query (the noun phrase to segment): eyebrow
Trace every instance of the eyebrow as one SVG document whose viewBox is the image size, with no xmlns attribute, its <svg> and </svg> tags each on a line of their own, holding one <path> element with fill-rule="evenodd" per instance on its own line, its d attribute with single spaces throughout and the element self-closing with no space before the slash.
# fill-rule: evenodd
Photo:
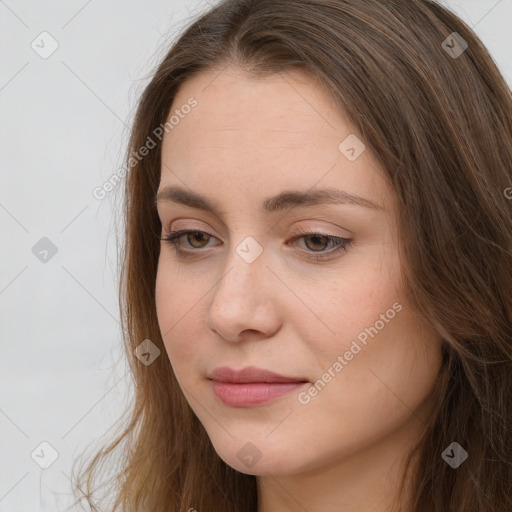
<svg viewBox="0 0 512 512">
<path fill-rule="evenodd" d="M 383 207 L 367 199 L 346 192 L 338 189 L 317 189 L 308 191 L 285 191 L 277 195 L 266 198 L 263 200 L 260 207 L 263 212 L 270 213 L 281 211 L 293 207 L 307 207 L 325 204 L 337 204 L 354 205 L 370 209 L 384 210 Z M 214 201 L 209 198 L 177 186 L 168 186 L 161 189 L 155 196 L 154 203 L 155 205 L 162 201 L 170 201 L 194 208 L 209 212 L 222 219 L 223 213 L 218 205 Z"/>
</svg>

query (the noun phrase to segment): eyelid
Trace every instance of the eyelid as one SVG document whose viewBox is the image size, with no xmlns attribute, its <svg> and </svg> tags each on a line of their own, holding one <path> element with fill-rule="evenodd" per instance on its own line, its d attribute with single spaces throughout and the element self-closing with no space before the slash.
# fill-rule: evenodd
<svg viewBox="0 0 512 512">
<path fill-rule="evenodd" d="M 339 239 L 350 239 L 352 235 L 344 236 L 337 235 L 330 233 L 322 228 L 306 227 L 299 226 L 299 227 L 294 228 L 293 232 L 291 236 L 293 240 L 301 235 L 319 235 Z M 201 232 L 206 234 L 210 237 L 219 238 L 204 229 L 194 226 L 186 225 L 184 227 L 169 229 L 166 230 L 166 236 L 170 234 L 175 234 L 180 233 L 185 234 L 189 232 Z"/>
<path fill-rule="evenodd" d="M 298 235 L 309 235 L 313 234 L 336 238 L 348 238 L 330 233 L 325 229 L 321 227 L 305 227 L 299 226 L 294 229 L 294 234 L 291 236 L 295 237 Z"/>
<path fill-rule="evenodd" d="M 354 236 L 348 229 L 342 229 L 345 233 L 343 235 L 330 233 L 326 228 L 317 225 L 316 227 L 310 226 L 305 227 L 301 226 L 295 227 L 292 229 L 293 233 L 291 236 L 295 236 L 298 234 L 320 234 L 324 236 L 328 236 L 338 238 L 343 238 L 348 239 Z M 216 235 L 212 235 L 209 230 L 216 231 L 210 225 L 206 223 L 207 227 L 205 228 L 187 224 L 182 227 L 177 228 L 172 228 L 169 226 L 166 233 L 185 230 L 190 231 L 199 231 L 204 232 L 213 237 L 218 238 Z M 312 220 L 308 222 L 321 222 L 318 220 Z M 174 222 L 181 220 L 182 219 L 175 219 Z M 338 225 L 337 227 L 341 229 Z"/>
</svg>

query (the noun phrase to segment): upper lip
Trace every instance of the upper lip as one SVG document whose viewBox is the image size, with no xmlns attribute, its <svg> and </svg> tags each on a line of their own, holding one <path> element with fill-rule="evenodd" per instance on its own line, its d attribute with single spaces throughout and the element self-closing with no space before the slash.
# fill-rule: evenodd
<svg viewBox="0 0 512 512">
<path fill-rule="evenodd" d="M 240 370 L 235 370 L 226 366 L 218 367 L 211 372 L 208 376 L 209 379 L 222 382 L 241 383 L 254 383 L 261 382 L 274 383 L 297 382 L 307 382 L 307 380 L 300 378 L 286 377 L 273 372 L 252 366 L 246 367 Z"/>
</svg>

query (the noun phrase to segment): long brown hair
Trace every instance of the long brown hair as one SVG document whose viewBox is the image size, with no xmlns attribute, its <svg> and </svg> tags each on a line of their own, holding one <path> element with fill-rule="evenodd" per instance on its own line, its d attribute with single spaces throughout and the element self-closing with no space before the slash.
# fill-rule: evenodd
<svg viewBox="0 0 512 512">
<path fill-rule="evenodd" d="M 443 363 L 434 391 L 435 409 L 413 453 L 419 460 L 414 473 L 411 512 L 510 512 L 512 508 L 512 162 L 512 93 L 492 58 L 472 29 L 446 8 L 430 0 L 223 0 L 187 27 L 165 56 L 140 99 L 128 149 L 127 162 L 151 137 L 157 145 L 143 158 L 131 160 L 125 183 L 125 235 L 121 276 L 120 303 L 127 355 L 136 389 L 127 422 L 115 439 L 98 451 L 75 483 L 81 497 L 96 511 L 99 471 L 119 450 L 122 454 L 113 478 L 102 484 L 115 499 L 110 510 L 128 512 L 255 512 L 257 507 L 256 477 L 238 472 L 223 462 L 214 450 L 206 432 L 182 394 L 166 353 L 157 322 L 154 294 L 161 227 L 153 202 L 160 178 L 160 139 L 154 136 L 155 128 L 164 126 L 178 88 L 189 78 L 204 71 L 235 65 L 258 78 L 296 68 L 313 74 L 358 130 L 360 136 L 384 168 L 398 200 L 399 248 L 403 265 L 403 277 L 416 312 L 443 339 Z M 163 353 L 147 367 L 133 353 L 144 339 L 150 339 Z M 469 453 L 466 461 L 454 470 L 441 455 L 455 441 Z"/>
</svg>

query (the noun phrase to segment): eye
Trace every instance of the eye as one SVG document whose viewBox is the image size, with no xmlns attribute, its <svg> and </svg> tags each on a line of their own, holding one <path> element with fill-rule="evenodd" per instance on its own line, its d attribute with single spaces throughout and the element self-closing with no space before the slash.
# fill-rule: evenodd
<svg viewBox="0 0 512 512">
<path fill-rule="evenodd" d="M 316 260 L 320 260 L 329 258 L 336 254 L 346 251 L 352 240 L 327 234 L 320 232 L 310 232 L 299 229 L 299 236 L 295 236 L 291 241 L 292 242 L 303 239 L 307 249 L 311 249 L 305 257 Z M 327 245 L 331 244 L 331 251 L 321 250 Z"/>
<path fill-rule="evenodd" d="M 302 251 L 306 253 L 305 257 L 315 260 L 326 259 L 342 251 L 346 251 L 352 240 L 327 234 L 320 232 L 315 232 L 299 231 L 300 235 L 292 238 L 289 242 L 294 242 L 303 238 L 307 249 Z M 207 252 L 202 250 L 210 239 L 215 238 L 205 232 L 197 230 L 187 230 L 185 229 L 168 232 L 167 234 L 159 239 L 173 246 L 178 256 L 182 258 L 186 258 L 194 256 L 201 252 Z M 180 242 L 180 238 L 185 238 L 190 247 L 183 249 Z M 327 251 L 322 249 L 331 243 L 331 250 Z"/>
<path fill-rule="evenodd" d="M 191 240 L 195 240 L 190 244 L 193 249 L 200 249 L 206 246 L 204 242 L 213 237 L 205 232 L 197 230 L 191 230 L 181 229 L 183 230 L 172 231 L 168 233 L 163 237 L 159 238 L 164 242 L 168 243 L 174 247 L 178 256 L 185 257 L 189 256 L 189 252 L 199 252 L 193 250 L 183 249 L 180 243 L 180 239 L 186 237 L 186 240 L 189 244 Z"/>
</svg>

